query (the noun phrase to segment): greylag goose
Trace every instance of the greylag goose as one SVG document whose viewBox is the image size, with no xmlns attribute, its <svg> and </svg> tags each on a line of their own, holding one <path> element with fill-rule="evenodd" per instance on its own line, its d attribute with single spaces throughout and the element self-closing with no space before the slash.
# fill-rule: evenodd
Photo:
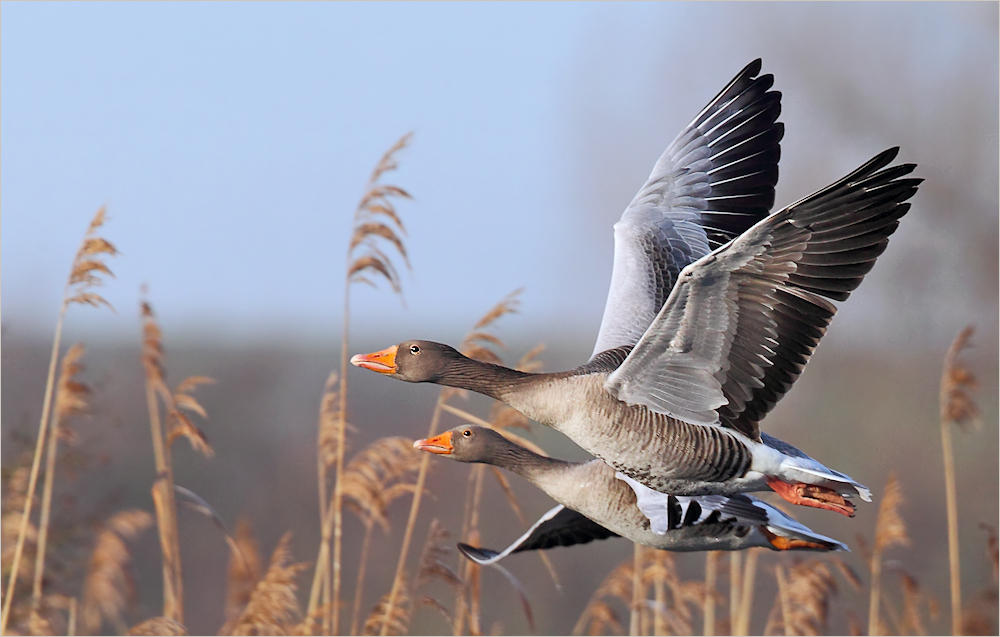
<svg viewBox="0 0 1000 637">
<path fill-rule="evenodd" d="M 429 439 L 416 441 L 413 447 L 460 461 L 491 464 L 522 476 L 557 501 L 559 505 L 548 511 L 524 534 L 503 551 L 496 551 L 459 544 L 464 555 L 482 564 L 491 564 L 515 552 L 573 545 L 618 536 L 658 549 L 676 551 L 733 550 L 761 547 L 777 550 L 847 550 L 844 544 L 815 533 L 767 503 L 747 495 L 686 497 L 661 494 L 630 481 L 601 460 L 573 463 L 539 455 L 509 440 L 494 430 L 466 424 Z M 646 506 L 642 513 L 637 505 L 636 491 L 644 494 Z"/>
<path fill-rule="evenodd" d="M 846 300 L 884 250 L 921 179 L 906 178 L 915 164 L 890 165 L 899 148 L 884 151 L 839 181 L 758 221 L 772 203 L 781 125 L 773 123 L 780 106 L 768 75 L 754 80 L 760 61 L 749 65 L 667 148 L 648 180 L 615 226 L 615 255 L 611 289 L 593 355 L 586 364 L 565 372 L 531 374 L 469 359 L 447 345 L 426 341 L 406 341 L 381 351 L 352 357 L 351 363 L 404 381 L 433 383 L 475 391 L 500 400 L 533 420 L 562 432 L 580 446 L 647 488 L 675 495 L 728 495 L 771 488 L 789 502 L 854 515 L 853 494 L 870 501 L 870 491 L 847 476 L 827 468 L 793 447 L 760 432 L 759 422 L 796 381 L 837 309 L 830 300 Z"/>
</svg>

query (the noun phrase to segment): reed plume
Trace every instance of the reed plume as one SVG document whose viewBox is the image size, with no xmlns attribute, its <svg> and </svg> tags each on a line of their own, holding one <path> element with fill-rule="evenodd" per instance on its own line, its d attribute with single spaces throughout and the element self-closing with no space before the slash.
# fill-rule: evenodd
<svg viewBox="0 0 1000 637">
<path fill-rule="evenodd" d="M 974 330 L 971 324 L 959 332 L 946 353 L 940 387 L 940 420 L 945 477 L 949 548 L 951 606 L 951 628 L 954 635 L 962 635 L 962 611 L 956 482 L 951 435 L 951 424 L 955 424 L 965 431 L 971 426 L 980 427 L 980 411 L 971 395 L 977 384 L 974 374 L 957 358 L 962 350 L 968 347 Z"/>
<path fill-rule="evenodd" d="M 15 552 L 24 515 L 24 507 L 30 471 L 31 455 L 25 452 L 14 466 L 5 465 L 2 477 L 3 492 L 0 501 L 2 516 L 0 526 L 0 542 L 2 542 L 2 555 L 3 577 L 11 576 L 12 559 Z M 32 557 L 36 549 L 38 537 L 38 529 L 29 519 L 24 536 L 23 546 L 24 556 Z M 30 561 L 26 559 L 20 563 L 17 578 L 30 583 L 33 571 Z M 13 606 L 11 613 L 12 625 L 19 625 L 29 618 L 23 611 L 23 604 Z"/>
<path fill-rule="evenodd" d="M 0 635 L 5 632 L 9 619 L 25 541 L 27 537 L 34 495 L 49 426 L 54 381 L 65 315 L 69 306 L 75 304 L 89 305 L 97 307 L 103 304 L 114 310 L 105 299 L 92 289 L 102 284 L 104 276 L 114 276 L 105 263 L 106 258 L 118 254 L 117 249 L 109 242 L 96 235 L 105 222 L 105 210 L 103 206 L 93 217 L 82 243 L 73 260 L 65 288 L 55 331 L 48 370 L 42 409 L 23 510 L 11 564 L 11 568 L 0 618 Z"/>
<path fill-rule="evenodd" d="M 362 634 L 367 636 L 382 635 L 403 635 L 407 633 L 409 625 L 408 609 L 409 605 L 408 588 L 405 574 L 397 575 L 394 581 L 392 591 L 381 598 L 377 605 L 372 610 L 365 622 Z"/>
<path fill-rule="evenodd" d="M 589 635 L 609 634 L 609 629 L 621 634 L 625 629 L 613 605 L 620 604 L 628 608 L 639 608 L 634 631 L 638 634 L 648 634 L 650 626 L 649 615 L 651 610 L 653 631 L 657 634 L 693 634 L 694 610 L 701 607 L 707 592 L 703 583 L 683 580 L 677 575 L 675 557 L 668 551 L 649 550 L 644 548 L 641 560 L 641 568 L 637 570 L 635 556 L 624 561 L 610 573 L 596 590 L 573 630 L 573 635 L 582 635 L 586 631 Z M 651 586 L 655 595 L 651 603 L 647 596 Z"/>
<path fill-rule="evenodd" d="M 67 425 L 70 418 L 84 414 L 88 407 L 86 397 L 91 389 L 76 379 L 77 374 L 84 368 L 79 362 L 84 352 L 83 346 L 77 343 L 67 351 L 62 361 L 55 402 L 55 413 L 48 438 L 48 446 L 46 458 L 45 480 L 43 489 L 32 594 L 31 613 L 37 616 L 42 599 L 42 589 L 45 560 L 58 448 L 58 441 L 69 436 Z"/>
<path fill-rule="evenodd" d="M 230 553 L 227 582 L 225 609 L 227 620 L 235 621 L 249 602 L 251 598 L 253 591 L 261 577 L 261 565 L 259 544 L 254 536 L 250 522 L 245 518 L 240 518 L 237 523 L 234 535 L 234 541 L 238 549 Z M 228 632 L 222 629 L 222 633 Z"/>
<path fill-rule="evenodd" d="M 291 533 L 286 533 L 279 541 L 272 555 L 267 572 L 253 589 L 248 602 L 234 624 L 229 635 L 287 635 L 294 626 L 293 622 L 302 614 L 296 594 L 297 589 L 296 576 L 309 566 L 305 563 L 292 563 L 292 555 L 288 547 L 291 539 Z"/>
<path fill-rule="evenodd" d="M 183 636 L 188 634 L 185 626 L 174 620 L 161 616 L 152 618 L 134 626 L 128 631 L 127 635 L 132 636 Z"/>
<path fill-rule="evenodd" d="M 122 613 L 135 597 L 134 579 L 130 571 L 131 556 L 125 541 L 133 539 L 144 530 L 152 525 L 153 517 L 146 511 L 133 509 L 120 512 L 111 517 L 97 537 L 94 550 L 91 555 L 84 584 L 82 616 L 84 624 L 91 633 L 95 633 L 104 621 L 109 621 L 119 633 L 127 632 L 127 627 L 123 620 Z"/>
<path fill-rule="evenodd" d="M 837 593 L 837 584 L 828 562 L 815 559 L 795 562 L 786 574 L 785 568 L 780 564 L 775 567 L 775 575 L 778 582 L 778 595 L 772 607 L 765 634 L 773 634 L 779 629 L 783 635 L 816 635 L 825 634 L 828 622 L 831 598 Z"/>
<path fill-rule="evenodd" d="M 412 134 L 407 132 L 382 157 L 371 174 L 365 191 L 354 213 L 352 236 L 348 247 L 341 347 L 341 360 L 337 438 L 335 446 L 334 483 L 332 510 L 332 567 L 330 579 L 326 577 L 327 562 L 317 563 L 325 599 L 331 598 L 328 615 L 324 619 L 324 629 L 339 633 L 341 575 L 342 513 L 343 494 L 341 480 L 344 467 L 348 350 L 350 291 L 353 283 L 363 283 L 376 287 L 376 281 L 384 279 L 395 293 L 402 294 L 400 278 L 392 259 L 381 246 L 388 244 L 400 255 L 406 266 L 410 266 L 404 243 L 400 237 L 405 235 L 405 228 L 395 208 L 395 200 L 411 199 L 410 194 L 398 186 L 380 183 L 385 174 L 398 169 L 397 154 L 409 144 Z M 319 477 L 321 497 L 320 514 L 321 523 L 327 519 L 326 484 L 328 477 L 328 468 L 321 459 L 322 472 Z"/>
<path fill-rule="evenodd" d="M 387 510 L 389 505 L 398 498 L 414 491 L 415 485 L 408 481 L 419 468 L 421 458 L 409 439 L 398 437 L 380 438 L 363 449 L 349 461 L 342 476 L 344 482 L 343 495 L 346 506 L 358 515 L 365 529 L 365 533 L 360 552 L 359 565 L 352 615 L 351 634 L 357 634 L 367 565 L 373 528 L 377 525 L 387 533 L 389 529 Z"/>
<path fill-rule="evenodd" d="M 879 608 L 881 587 L 882 553 L 893 546 L 907 546 L 910 542 L 905 523 L 900 515 L 898 510 L 903 500 L 900 484 L 894 475 L 890 475 L 880 506 L 876 524 L 875 539 L 871 557 L 871 585 L 868 635 L 879 635 Z"/>
</svg>

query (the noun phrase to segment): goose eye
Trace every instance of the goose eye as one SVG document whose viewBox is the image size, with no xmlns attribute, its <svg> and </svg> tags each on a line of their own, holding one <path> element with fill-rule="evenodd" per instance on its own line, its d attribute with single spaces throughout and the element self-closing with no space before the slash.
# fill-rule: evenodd
<svg viewBox="0 0 1000 637">
<path fill-rule="evenodd" d="M 410 353 L 415 355 L 420 353 L 420 349 L 419 346 L 415 345 L 411 345 L 409 349 Z"/>
<path fill-rule="evenodd" d="M 472 436 L 472 434 L 471 430 L 467 429 L 463 431 L 463 436 L 467 438 Z"/>
</svg>

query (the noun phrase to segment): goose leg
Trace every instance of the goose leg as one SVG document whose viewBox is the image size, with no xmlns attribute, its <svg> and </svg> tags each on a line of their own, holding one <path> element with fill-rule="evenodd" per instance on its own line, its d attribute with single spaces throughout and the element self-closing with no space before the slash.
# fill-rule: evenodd
<svg viewBox="0 0 1000 637">
<path fill-rule="evenodd" d="M 829 488 L 802 483 L 791 484 L 776 478 L 768 478 L 767 483 L 777 494 L 790 503 L 834 511 L 853 518 L 855 514 L 855 507 L 853 503 L 847 500 L 842 496 Z"/>
</svg>

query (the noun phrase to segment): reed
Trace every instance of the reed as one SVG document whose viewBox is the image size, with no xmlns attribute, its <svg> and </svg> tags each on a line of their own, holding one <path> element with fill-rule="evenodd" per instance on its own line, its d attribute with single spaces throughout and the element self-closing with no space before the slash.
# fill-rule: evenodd
<svg viewBox="0 0 1000 637">
<path fill-rule="evenodd" d="M 629 636 L 636 636 L 641 633 L 640 624 L 640 615 L 645 598 L 644 589 L 642 585 L 643 561 L 643 545 L 636 543 L 633 546 L 633 558 L 631 599 L 629 605 L 630 614 L 629 631 Z"/>
<path fill-rule="evenodd" d="M 704 621 L 703 634 L 707 637 L 715 634 L 715 622 L 716 584 L 718 565 L 719 551 L 710 551 L 706 553 L 705 568 L 706 573 L 705 578 L 706 591 L 704 608 L 703 612 L 704 616 Z"/>
<path fill-rule="evenodd" d="M 73 260 L 65 287 L 52 346 L 41 415 L 23 509 L 2 610 L 0 614 L 0 634 L 4 634 L 9 620 L 25 541 L 28 531 L 34 496 L 49 424 L 56 367 L 66 311 L 73 303 L 97 307 L 104 305 L 112 309 L 110 304 L 92 289 L 103 283 L 103 276 L 114 276 L 103 260 L 119 253 L 114 245 L 97 235 L 105 220 L 105 210 L 102 206 L 94 216 L 86 232 L 84 239 Z"/>
<path fill-rule="evenodd" d="M 121 614 L 134 596 L 134 579 L 129 572 L 131 556 L 125 541 L 133 539 L 144 530 L 152 525 L 153 519 L 148 512 L 140 510 L 126 510 L 116 514 L 109 519 L 98 536 L 89 561 L 83 592 L 82 620 L 92 635 L 99 629 L 104 621 L 109 621 L 121 634 L 128 631 Z"/>
<path fill-rule="evenodd" d="M 623 606 L 630 611 L 630 624 L 635 623 L 635 634 L 648 634 L 651 625 L 655 634 L 693 635 L 694 610 L 702 607 L 707 590 L 702 582 L 680 580 L 676 570 L 676 560 L 670 552 L 653 550 L 644 547 L 640 558 L 641 568 L 637 570 L 635 556 L 624 561 L 607 576 L 595 592 L 573 629 L 573 635 L 589 634 L 594 635 L 616 633 L 621 634 L 625 629 L 614 606 Z M 653 604 L 646 598 L 650 586 L 654 592 Z M 634 618 L 630 610 L 634 608 L 640 609 Z"/>
<path fill-rule="evenodd" d="M 46 459 L 45 480 L 43 489 L 32 594 L 31 612 L 34 617 L 39 614 L 42 597 L 43 576 L 45 569 L 45 560 L 56 468 L 56 461 L 59 439 L 69 435 L 65 429 L 70 418 L 85 413 L 88 407 L 86 397 L 90 390 L 86 385 L 76 380 L 76 376 L 83 368 L 79 361 L 84 352 L 83 345 L 75 344 L 63 357 L 55 402 L 55 414 L 48 440 Z"/>
<path fill-rule="evenodd" d="M 321 569 L 321 581 L 330 583 L 323 588 L 329 612 L 324 619 L 324 630 L 339 634 L 341 599 L 342 507 L 343 493 L 341 481 L 344 468 L 346 413 L 350 291 L 353 284 L 363 283 L 374 287 L 377 280 L 385 280 L 395 294 L 401 294 L 401 283 L 392 259 L 381 247 L 386 242 L 394 248 L 409 269 L 408 255 L 400 235 L 405 236 L 405 229 L 395 207 L 395 200 L 412 198 L 407 192 L 397 186 L 380 183 L 385 174 L 398 169 L 397 154 L 409 144 L 412 134 L 407 132 L 383 155 L 371 174 L 365 191 L 353 215 L 353 230 L 347 253 L 347 263 L 344 293 L 338 420 L 336 435 L 332 513 L 332 568 L 329 581 L 325 577 L 326 564 L 317 564 L 317 569 Z M 327 517 L 326 488 L 329 466 L 321 463 L 322 471 L 319 477 L 321 498 L 320 519 L 324 522 Z"/>
<path fill-rule="evenodd" d="M 373 528 L 377 525 L 387 534 L 390 527 L 387 512 L 389 505 L 395 500 L 414 491 L 416 485 L 408 481 L 418 470 L 421 458 L 419 452 L 415 451 L 410 440 L 402 437 L 389 437 L 379 439 L 355 455 L 348 463 L 343 474 L 345 504 L 361 518 L 365 531 L 360 552 L 358 574 L 355 580 L 355 591 L 350 634 L 356 635 L 358 631 L 365 579 Z"/>
<path fill-rule="evenodd" d="M 732 624 L 733 635 L 748 635 L 753 602 L 754 582 L 756 574 L 756 568 L 760 553 L 759 549 L 750 549 L 746 551 L 747 557 L 743 571 L 740 590 L 741 594 L 737 613 Z"/>
<path fill-rule="evenodd" d="M 162 333 L 151 305 L 143 300 L 140 307 L 143 324 L 143 337 L 141 358 L 144 370 L 146 397 L 157 476 L 152 487 L 152 494 L 163 561 L 162 571 L 164 596 L 163 617 L 184 624 L 183 586 L 172 458 L 172 446 L 180 438 L 188 440 L 192 447 L 208 458 L 215 454 L 207 436 L 193 421 L 188 414 L 195 414 L 203 418 L 208 418 L 206 411 L 191 394 L 198 386 L 215 383 L 214 379 L 201 376 L 186 377 L 172 392 L 167 383 Z M 161 418 L 161 402 L 164 408 L 165 420 Z"/>
<path fill-rule="evenodd" d="M 884 551 L 894 546 L 904 546 L 910 543 L 905 523 L 900 515 L 898 510 L 903 500 L 901 487 L 894 475 L 890 475 L 880 506 L 876 524 L 875 539 L 870 562 L 871 574 L 868 635 L 880 635 L 879 609 L 881 589 L 882 555 Z"/>
<path fill-rule="evenodd" d="M 811 560 L 797 560 L 787 569 L 781 565 L 775 566 L 775 576 L 777 580 L 779 592 L 773 604 L 764 634 L 773 634 L 779 629 L 783 635 L 823 635 L 827 629 L 831 602 L 838 590 L 831 566 L 831 560 L 809 559 Z"/>
<path fill-rule="evenodd" d="M 296 593 L 298 587 L 296 581 L 297 575 L 309 566 L 305 563 L 292 563 L 293 558 L 288 546 L 291 539 L 291 533 L 286 533 L 279 541 L 273 553 L 266 573 L 254 588 L 245 607 L 236 620 L 229 634 L 236 635 L 279 635 L 288 633 L 301 612 Z"/>
<path fill-rule="evenodd" d="M 968 347 L 974 330 L 971 324 L 959 332 L 946 353 L 940 387 L 940 421 L 945 478 L 950 574 L 951 616 L 951 630 L 953 635 L 962 635 L 962 609 L 956 484 L 951 434 L 951 425 L 955 424 L 964 430 L 980 424 L 979 409 L 971 395 L 977 384 L 974 375 L 958 358 L 962 350 Z"/>
</svg>

